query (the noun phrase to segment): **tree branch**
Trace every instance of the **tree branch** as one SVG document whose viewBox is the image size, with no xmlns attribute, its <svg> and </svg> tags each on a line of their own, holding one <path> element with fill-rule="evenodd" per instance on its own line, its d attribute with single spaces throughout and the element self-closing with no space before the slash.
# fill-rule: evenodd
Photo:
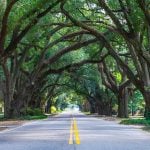
<svg viewBox="0 0 150 150">
<path fill-rule="evenodd" d="M 79 26 L 86 30 L 87 30 L 93 35 L 101 42 L 103 43 L 105 47 L 109 52 L 110 54 L 122 68 L 127 75 L 127 76 L 139 89 L 143 90 L 140 85 L 142 84 L 138 78 L 135 78 L 135 76 L 131 69 L 129 67 L 120 57 L 118 54 L 113 48 L 110 43 L 106 38 L 104 34 L 90 27 L 75 19 L 64 9 L 64 6 L 65 2 L 63 1 L 60 6 L 63 13 L 77 26 Z M 103 5 L 101 6 L 107 7 L 107 6 L 104 1 L 105 0 L 99 0 L 99 2 Z M 122 26 L 121 28 L 121 33 L 125 33 L 126 32 L 122 31 Z M 117 17 L 113 16 L 115 17 L 114 19 Z M 122 24 L 118 23 L 120 24 L 119 26 Z M 117 21 L 116 22 L 117 24 Z"/>
<path fill-rule="evenodd" d="M 96 64 L 101 62 L 105 60 L 104 59 L 108 56 L 108 54 L 104 54 L 106 55 L 102 56 L 100 60 L 91 60 L 87 59 L 89 60 L 84 60 L 80 62 L 72 64 L 67 65 L 58 69 L 51 69 L 51 68 L 44 73 L 43 75 L 44 77 L 48 75 L 49 74 L 58 74 L 62 73 L 62 72 L 67 70 L 70 71 L 76 70 L 78 68 L 86 64 Z"/>
<path fill-rule="evenodd" d="M 53 8 L 61 2 L 61 0 L 57 0 L 57 1 L 51 4 L 47 9 L 40 13 L 27 25 L 15 39 L 11 41 L 7 48 L 6 48 L 4 52 L 3 57 L 8 57 L 13 51 L 17 46 L 18 44 L 22 39 L 28 32 L 31 28 L 37 24 L 40 19 L 44 16 Z"/>
<path fill-rule="evenodd" d="M 49 59 L 44 62 L 44 65 L 52 64 L 53 63 L 63 55 L 71 51 L 74 51 L 82 47 L 87 46 L 93 43 L 97 42 L 97 39 L 93 38 L 95 39 L 91 39 L 86 41 L 76 43 L 70 46 L 65 48 L 58 52 L 53 56 L 49 58 Z"/>
<path fill-rule="evenodd" d="M 147 23 L 148 21 L 149 27 L 150 25 L 150 12 L 148 8 L 147 6 L 146 8 L 146 1 L 144 0 L 136 0 L 139 5 L 139 6 L 143 12 L 145 16 Z"/>
<path fill-rule="evenodd" d="M 7 6 L 2 19 L 2 25 L 0 35 L 0 53 L 2 54 L 4 50 L 5 40 L 7 32 L 8 20 L 9 15 L 13 7 L 18 0 L 11 0 L 11 1 Z"/>
</svg>

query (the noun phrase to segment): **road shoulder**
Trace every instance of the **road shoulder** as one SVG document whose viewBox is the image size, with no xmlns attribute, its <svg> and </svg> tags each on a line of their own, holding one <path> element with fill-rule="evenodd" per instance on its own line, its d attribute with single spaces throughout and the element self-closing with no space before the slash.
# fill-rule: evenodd
<svg viewBox="0 0 150 150">
<path fill-rule="evenodd" d="M 5 130 L 15 128 L 23 125 L 28 122 L 30 121 L 24 120 L 8 120 L 6 121 L 0 121 L 0 132 Z"/>
</svg>

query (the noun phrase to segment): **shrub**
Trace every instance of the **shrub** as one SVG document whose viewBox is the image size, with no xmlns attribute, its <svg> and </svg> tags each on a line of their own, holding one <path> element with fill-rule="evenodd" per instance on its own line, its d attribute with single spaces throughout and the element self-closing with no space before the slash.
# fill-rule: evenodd
<svg viewBox="0 0 150 150">
<path fill-rule="evenodd" d="M 51 113 L 56 113 L 57 111 L 56 107 L 55 106 L 51 106 L 50 110 L 51 108 Z"/>
<path fill-rule="evenodd" d="M 150 125 L 150 120 L 147 120 L 143 118 L 144 119 L 126 119 L 121 121 L 120 123 L 122 124 L 133 125 L 131 124 L 136 125 L 146 125 L 146 126 Z"/>
<path fill-rule="evenodd" d="M 36 108 L 34 109 L 33 109 L 35 117 L 36 116 L 44 115 L 43 114 L 43 113 L 41 109 L 40 108 Z"/>
<path fill-rule="evenodd" d="M 43 115 L 42 110 L 39 108 L 35 108 L 33 109 L 29 107 L 27 108 L 25 108 L 21 110 L 21 114 L 24 116 L 38 116 Z"/>
</svg>

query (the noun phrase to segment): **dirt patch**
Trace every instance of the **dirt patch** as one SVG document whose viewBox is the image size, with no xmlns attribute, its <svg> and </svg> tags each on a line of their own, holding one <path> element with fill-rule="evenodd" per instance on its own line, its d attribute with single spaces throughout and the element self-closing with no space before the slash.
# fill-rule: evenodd
<svg viewBox="0 0 150 150">
<path fill-rule="evenodd" d="M 7 127 L 0 127 L 0 131 L 7 129 Z"/>
<path fill-rule="evenodd" d="M 16 121 L 17 120 L 13 121 L 15 120 L 11 120 L 9 121 L 0 121 L 0 126 L 10 126 L 21 125 L 25 123 L 26 122 L 28 121 L 20 121 L 22 120 Z"/>
<path fill-rule="evenodd" d="M 15 126 L 20 126 L 27 122 L 28 121 L 14 120 L 10 120 L 6 121 L 0 121 L 0 131 L 10 128 L 17 127 Z"/>
<path fill-rule="evenodd" d="M 102 119 L 109 121 L 115 121 L 119 119 L 115 117 L 106 117 Z"/>
<path fill-rule="evenodd" d="M 120 123 L 121 119 L 116 117 L 104 117 L 101 119 L 108 121 L 113 121 L 119 123 Z"/>
</svg>

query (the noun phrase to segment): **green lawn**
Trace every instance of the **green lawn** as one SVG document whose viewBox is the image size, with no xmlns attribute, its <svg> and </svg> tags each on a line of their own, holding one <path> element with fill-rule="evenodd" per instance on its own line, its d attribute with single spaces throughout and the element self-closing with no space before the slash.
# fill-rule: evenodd
<svg viewBox="0 0 150 150">
<path fill-rule="evenodd" d="M 48 117 L 45 115 L 40 115 L 36 116 L 24 116 L 19 119 L 26 120 L 33 120 L 44 119 Z"/>
<path fill-rule="evenodd" d="M 150 131 L 150 118 L 149 120 L 142 118 L 140 118 L 136 119 L 138 118 L 135 118 L 131 119 L 123 119 L 120 123 L 120 124 L 133 125 L 142 125 L 144 130 Z"/>
<path fill-rule="evenodd" d="M 43 119 L 47 118 L 47 115 L 39 115 L 31 116 L 27 115 L 29 116 L 23 116 L 19 118 L 14 118 L 14 120 L 34 120 Z M 8 119 L 5 119 L 3 115 L 0 115 L 0 121 L 3 121 Z"/>
</svg>

